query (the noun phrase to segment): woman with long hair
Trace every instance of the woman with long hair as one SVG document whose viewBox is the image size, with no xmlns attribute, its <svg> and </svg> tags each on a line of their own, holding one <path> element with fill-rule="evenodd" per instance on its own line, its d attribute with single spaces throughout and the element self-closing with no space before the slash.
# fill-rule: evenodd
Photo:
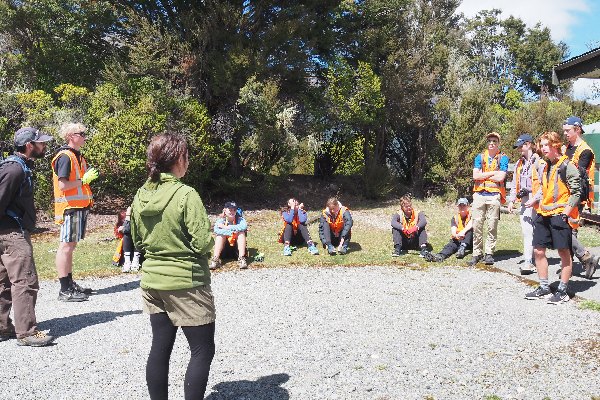
<svg viewBox="0 0 600 400">
<path fill-rule="evenodd" d="M 133 201 L 131 213 L 131 228 L 135 247 L 144 254 L 141 283 L 144 313 L 150 314 L 152 333 L 152 344 L 146 367 L 146 379 L 151 400 L 168 399 L 168 380 L 169 362 L 177 331 L 180 326 L 190 346 L 191 355 L 184 381 L 185 400 L 203 398 L 214 352 L 215 313 L 208 262 L 214 242 L 210 230 L 210 221 L 199 195 L 194 189 L 179 181 L 185 174 L 189 164 L 187 143 L 181 136 L 167 133 L 154 138 L 147 149 L 149 177 L 145 184 L 139 189 Z"/>
</svg>

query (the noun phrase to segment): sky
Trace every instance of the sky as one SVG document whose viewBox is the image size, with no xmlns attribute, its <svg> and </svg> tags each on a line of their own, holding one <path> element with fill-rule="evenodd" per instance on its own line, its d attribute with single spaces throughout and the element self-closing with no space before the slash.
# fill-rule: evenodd
<svg viewBox="0 0 600 400">
<path fill-rule="evenodd" d="M 457 12 L 462 12 L 468 17 L 474 17 L 479 10 L 488 10 L 496 8 L 502 10 L 502 18 L 512 15 L 521 19 L 529 26 L 533 26 L 539 22 L 550 29 L 554 42 L 562 41 L 568 45 L 570 50 L 570 58 L 583 54 L 593 48 L 600 47 L 600 1 L 596 0 L 463 0 Z M 585 99 L 594 104 L 600 104 L 600 98 L 592 99 L 592 93 L 590 87 L 595 83 L 600 87 L 600 79 L 595 80 L 589 79 L 579 79 L 574 82 L 573 91 L 574 98 L 581 100 Z"/>
</svg>

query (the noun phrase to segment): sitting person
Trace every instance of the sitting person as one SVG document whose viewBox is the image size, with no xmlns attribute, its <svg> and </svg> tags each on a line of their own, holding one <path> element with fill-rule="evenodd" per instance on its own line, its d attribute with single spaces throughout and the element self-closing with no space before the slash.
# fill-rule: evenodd
<svg viewBox="0 0 600 400">
<path fill-rule="evenodd" d="M 411 199 L 407 196 L 400 198 L 400 205 L 401 209 L 396 212 L 391 220 L 394 248 L 393 257 L 397 257 L 407 253 L 408 250 L 421 250 L 420 256 L 424 257 L 427 252 L 427 235 L 425 228 L 427 223 L 424 213 L 413 208 Z"/>
<path fill-rule="evenodd" d="M 239 209 L 235 202 L 231 201 L 225 204 L 221 218 L 216 221 L 213 229 L 216 236 L 215 240 L 214 253 L 209 269 L 213 270 L 221 267 L 219 259 L 237 259 L 239 268 L 242 269 L 247 269 L 246 255 L 247 251 L 246 246 L 247 224 L 245 219 L 241 216 L 241 209 Z"/>
<path fill-rule="evenodd" d="M 336 255 L 336 249 L 341 255 L 346 254 L 349 242 L 351 238 L 351 230 L 353 222 L 349 209 L 341 204 L 336 198 L 329 198 L 320 218 L 319 229 L 319 236 L 324 248 L 326 248 L 330 255 Z"/>
<path fill-rule="evenodd" d="M 439 254 L 430 254 L 426 257 L 428 261 L 437 262 L 441 262 L 456 252 L 456 258 L 461 259 L 465 257 L 465 253 L 467 249 L 472 249 L 473 240 L 472 221 L 471 219 L 472 215 L 469 209 L 469 201 L 465 198 L 460 198 L 457 203 L 458 212 L 451 220 L 451 229 L 452 237 L 449 242 L 445 246 Z"/>
<path fill-rule="evenodd" d="M 116 238 L 120 239 L 112 260 L 113 265 L 117 266 L 122 265 L 122 272 L 127 273 L 131 271 L 138 271 L 140 268 L 140 253 L 135 249 L 131 235 L 130 218 L 131 207 L 128 207 L 127 210 L 123 210 L 119 213 L 117 223 L 114 230 Z"/>
<path fill-rule="evenodd" d="M 307 217 L 307 212 L 303 209 L 304 205 L 293 198 L 288 200 L 287 208 L 282 208 L 282 215 L 284 222 L 284 224 L 279 236 L 279 243 L 284 243 L 284 256 L 291 256 L 292 252 L 289 244 L 299 245 L 306 242 L 310 253 L 314 255 L 319 255 L 319 252 L 312 239 L 306 225 Z"/>
</svg>

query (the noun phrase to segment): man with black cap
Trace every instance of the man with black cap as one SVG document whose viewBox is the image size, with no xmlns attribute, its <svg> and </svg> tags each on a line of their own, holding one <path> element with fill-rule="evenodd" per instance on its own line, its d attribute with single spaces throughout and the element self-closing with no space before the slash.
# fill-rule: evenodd
<svg viewBox="0 0 600 400">
<path fill-rule="evenodd" d="M 508 168 L 509 157 L 499 150 L 500 140 L 500 135 L 494 131 L 486 135 L 487 147 L 486 151 L 478 155 L 475 159 L 473 174 L 474 181 L 472 210 L 473 216 L 473 256 L 466 264 L 472 266 L 482 261 L 487 265 L 494 265 L 493 255 L 497 238 L 497 228 L 500 215 L 501 204 L 506 202 L 505 195 L 505 180 Z M 487 235 L 485 245 L 485 257 L 483 253 L 483 225 L 487 220 Z"/>
<path fill-rule="evenodd" d="M 540 182 L 539 178 L 544 170 L 546 163 L 535 151 L 534 139 L 529 134 L 524 134 L 519 137 L 513 148 L 518 148 L 522 156 L 517 163 L 513 177 L 513 184 L 508 199 L 508 209 L 511 214 L 514 214 L 513 207 L 515 202 L 520 201 L 520 219 L 523 236 L 523 261 L 520 270 L 521 275 L 531 274 L 537 271 L 533 262 L 533 247 L 532 243 L 534 226 L 533 221 L 538 206 L 530 207 L 525 207 L 525 203 L 537 193 L 540 188 Z"/>
<path fill-rule="evenodd" d="M 30 236 L 36 222 L 36 214 L 31 176 L 31 168 L 35 159 L 45 157 L 46 143 L 53 137 L 41 134 L 36 128 L 26 127 L 18 130 L 14 137 L 15 153 L 0 164 L 0 337 L 0 342 L 16 337 L 18 345 L 41 347 L 47 345 L 55 339 L 37 330 L 35 307 L 39 285 Z M 14 324 L 9 315 L 12 307 L 14 312 Z"/>
<path fill-rule="evenodd" d="M 579 207 L 580 214 L 585 206 L 591 208 L 594 201 L 594 178 L 595 156 L 591 148 L 582 138 L 583 132 L 581 118 L 573 116 L 566 119 L 563 123 L 563 133 L 567 139 L 568 143 L 564 153 L 578 168 L 580 172 L 581 181 L 581 187 L 587 186 L 589 193 L 586 199 L 582 199 Z M 573 230 L 572 250 L 579 260 L 585 269 L 585 278 L 591 279 L 596 269 L 600 259 L 593 256 L 577 239 L 577 229 Z"/>
</svg>

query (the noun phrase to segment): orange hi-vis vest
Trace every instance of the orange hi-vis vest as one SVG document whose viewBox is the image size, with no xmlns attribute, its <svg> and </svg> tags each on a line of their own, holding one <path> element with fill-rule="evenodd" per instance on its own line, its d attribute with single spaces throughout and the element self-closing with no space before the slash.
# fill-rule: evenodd
<svg viewBox="0 0 600 400">
<path fill-rule="evenodd" d="M 62 224 L 65 210 L 75 208 L 84 208 L 93 205 L 93 198 L 89 184 L 82 184 L 82 186 L 63 191 L 59 189 L 58 177 L 55 172 L 53 175 L 55 211 L 55 223 Z M 68 150 L 62 150 L 56 154 L 52 161 L 53 170 L 55 171 L 55 162 L 61 155 L 65 154 L 69 157 L 71 162 L 70 175 L 68 179 L 70 181 L 80 180 L 88 169 L 87 163 L 82 155 L 80 164 L 74 153 Z"/>
<path fill-rule="evenodd" d="M 581 142 L 577 147 L 571 161 L 577 166 L 581 153 L 585 150 L 590 150 L 592 153 L 592 159 L 586 170 L 589 178 L 588 182 L 589 188 L 589 197 L 586 202 L 581 202 L 587 204 L 587 207 L 593 209 L 594 198 L 595 166 L 595 155 L 593 151 L 590 147 L 586 142 Z M 581 182 L 582 186 L 585 182 Z"/>
<path fill-rule="evenodd" d="M 229 236 L 228 237 L 228 242 L 231 247 L 235 246 L 239 232 L 237 231 L 232 231 L 231 235 Z M 240 217 L 237 213 L 234 217 L 233 225 L 237 225 L 238 219 Z M 227 218 L 223 218 L 225 219 L 225 225 L 228 226 L 229 224 Z"/>
<path fill-rule="evenodd" d="M 505 186 L 504 182 L 500 183 L 489 180 L 476 180 L 473 189 L 474 193 L 482 191 L 486 191 L 492 193 L 499 193 L 501 196 L 501 203 L 506 203 Z M 499 171 L 500 161 L 501 157 L 505 155 L 505 154 L 499 150 L 493 159 L 491 164 L 489 167 L 488 164 L 489 153 L 487 149 L 484 153 L 480 154 L 481 158 L 482 172 Z"/>
<path fill-rule="evenodd" d="M 563 155 L 554 166 L 551 166 L 550 175 L 548 178 L 547 170 L 548 166 L 546 166 L 542 177 L 542 187 L 543 195 L 538 212 L 544 216 L 549 216 L 563 213 L 570 196 L 570 191 L 566 184 L 559 177 L 559 167 L 564 163 L 572 163 L 565 154 Z M 569 224 L 573 229 L 577 229 L 579 225 L 579 212 L 577 207 L 574 207 L 568 217 Z"/>
<path fill-rule="evenodd" d="M 409 221 L 406 221 L 406 217 L 403 211 L 402 210 L 398 210 L 397 212 L 400 217 L 403 228 L 406 229 L 412 228 L 418 224 L 418 216 L 420 212 L 419 210 L 413 208 L 413 211 L 411 217 Z"/>
<path fill-rule="evenodd" d="M 533 160 L 532 167 L 532 191 L 531 195 L 533 196 L 539 191 L 540 187 L 540 182 L 538 174 L 538 169 L 540 164 L 547 165 L 547 163 L 540 157 L 539 157 L 535 152 L 532 156 Z M 512 180 L 515 181 L 515 190 L 517 194 L 520 189 L 520 178 L 521 170 L 523 166 L 524 162 L 523 156 L 518 162 L 516 166 L 514 175 Z M 539 209 L 539 204 L 536 204 L 533 206 L 536 211 Z"/>
<path fill-rule="evenodd" d="M 299 213 L 303 211 L 299 209 L 297 213 L 295 213 L 292 223 L 293 231 L 293 235 L 296 235 L 298 230 L 298 226 L 300 225 L 299 218 Z M 283 235 L 285 228 L 288 224 L 288 222 L 284 220 L 284 224 L 282 230 L 280 231 L 279 238 L 279 243 L 283 243 Z"/>
<path fill-rule="evenodd" d="M 344 225 L 343 216 L 344 212 L 349 209 L 342 205 L 339 209 L 335 220 L 332 220 L 330 216 L 326 214 L 327 209 L 323 209 L 323 215 L 326 219 L 336 237 L 338 237 L 342 230 Z"/>
<path fill-rule="evenodd" d="M 472 216 L 471 210 L 470 212 L 469 210 L 467 216 L 465 219 L 464 224 L 461 216 L 459 212 L 453 217 L 455 222 L 457 226 L 456 232 L 458 233 L 462 231 L 471 220 Z"/>
</svg>

